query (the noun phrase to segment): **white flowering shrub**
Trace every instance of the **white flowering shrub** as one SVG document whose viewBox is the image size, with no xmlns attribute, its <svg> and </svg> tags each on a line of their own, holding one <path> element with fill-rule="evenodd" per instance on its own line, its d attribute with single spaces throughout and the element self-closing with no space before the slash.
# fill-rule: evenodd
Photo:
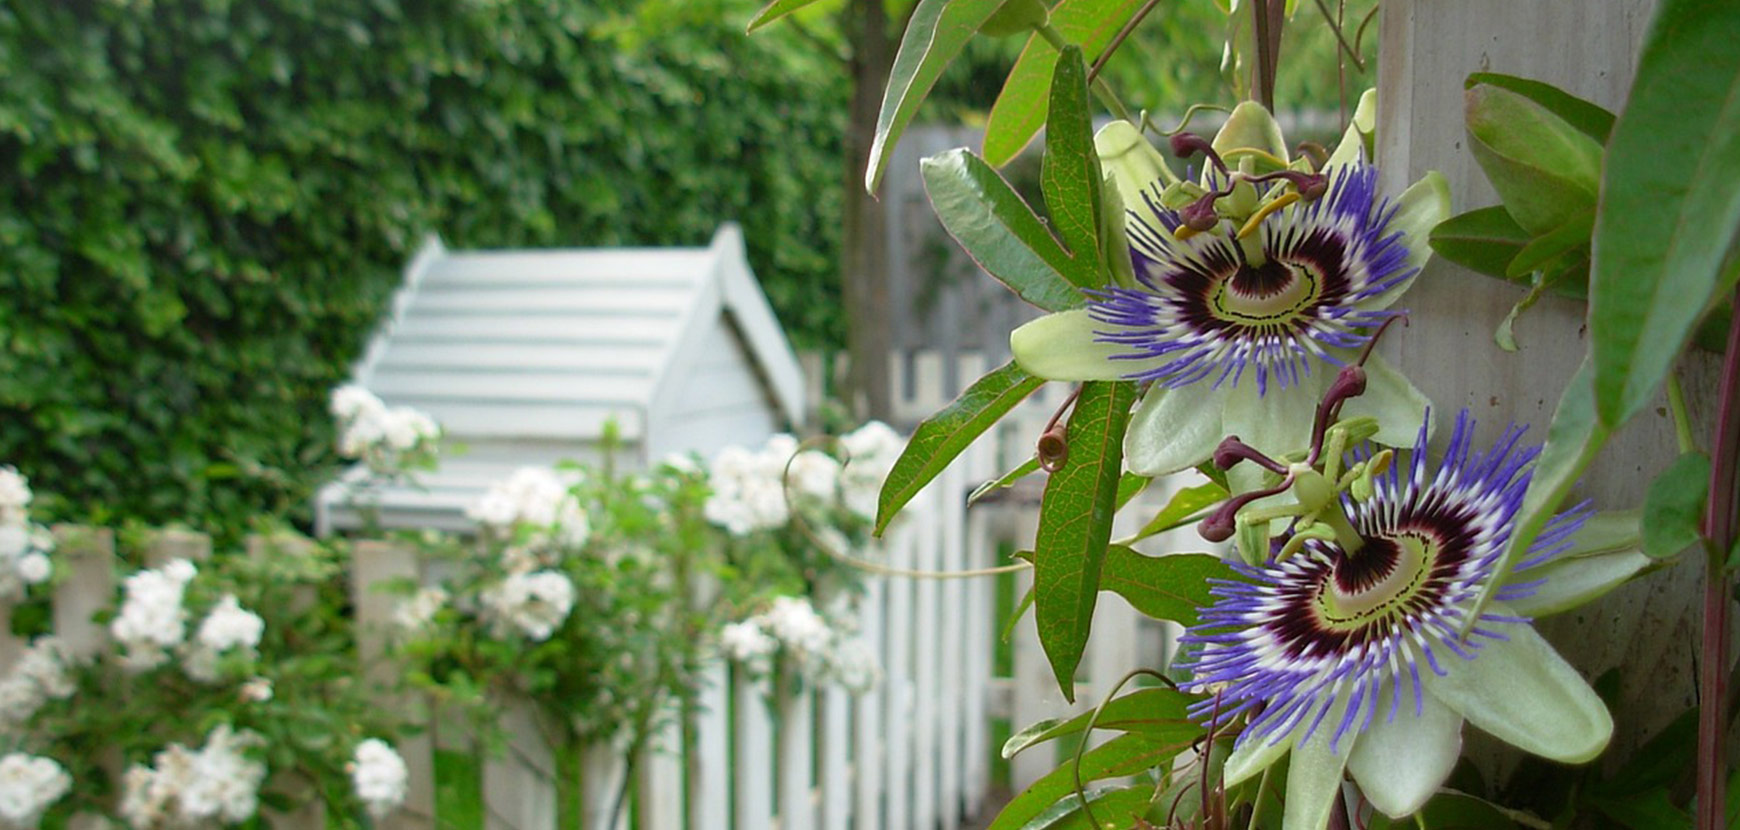
<svg viewBox="0 0 1740 830">
<path fill-rule="evenodd" d="M 377 818 L 385 816 L 404 803 L 409 784 L 409 773 L 406 763 L 396 750 L 386 742 L 376 738 L 369 738 L 358 743 L 351 761 L 347 766 L 356 796 L 365 806 L 370 815 Z"/>
<path fill-rule="evenodd" d="M 138 567 L 121 576 L 116 605 L 98 615 L 107 621 L 107 642 L 94 653 L 77 653 L 55 636 L 37 636 L 0 680 L 0 733 L 14 753 L 0 759 L 0 826 L 59 826 L 74 812 L 100 812 L 135 830 L 246 825 L 257 820 L 265 806 L 294 811 L 303 799 L 316 798 L 339 825 L 389 813 L 404 797 L 393 798 L 391 767 L 378 751 L 359 752 L 358 735 L 396 736 L 396 714 L 379 706 L 379 691 L 361 683 L 340 550 L 301 543 L 257 557 L 219 544 L 207 560 L 172 559 L 155 567 Z M 118 559 L 137 562 L 149 547 L 147 535 L 125 529 L 118 535 Z M 315 784 L 285 791 L 268 786 L 276 776 Z"/>
<path fill-rule="evenodd" d="M 15 600 L 24 597 L 29 587 L 45 583 L 53 576 L 53 565 L 50 555 L 55 547 L 53 537 L 46 528 L 31 521 L 28 507 L 34 496 L 26 477 L 10 466 L 0 467 L 0 599 Z"/>
<path fill-rule="evenodd" d="M 391 477 L 416 469 L 432 467 L 436 459 L 441 428 L 429 415 L 410 407 L 390 407 L 370 391 L 358 385 L 344 385 L 332 391 L 330 399 L 330 410 L 338 425 L 338 452 L 341 457 L 362 461 L 374 474 Z"/>
</svg>

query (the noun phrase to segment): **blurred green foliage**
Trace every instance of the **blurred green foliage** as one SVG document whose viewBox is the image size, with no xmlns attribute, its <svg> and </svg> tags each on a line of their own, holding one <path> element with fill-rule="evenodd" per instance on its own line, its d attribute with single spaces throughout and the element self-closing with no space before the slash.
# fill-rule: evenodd
<svg viewBox="0 0 1740 830">
<path fill-rule="evenodd" d="M 634 0 L 73 0 L 0 4 L 0 362 L 0 462 L 19 466 L 60 519 L 182 521 L 221 532 L 259 511 L 301 515 L 312 487 L 333 470 L 327 391 L 346 376 L 424 232 L 439 232 L 451 246 L 703 244 L 722 220 L 744 224 L 752 261 L 788 329 L 801 344 L 837 339 L 841 315 L 834 276 L 844 83 L 787 40 L 743 37 L 741 14 L 666 14 L 650 36 Z"/>
</svg>

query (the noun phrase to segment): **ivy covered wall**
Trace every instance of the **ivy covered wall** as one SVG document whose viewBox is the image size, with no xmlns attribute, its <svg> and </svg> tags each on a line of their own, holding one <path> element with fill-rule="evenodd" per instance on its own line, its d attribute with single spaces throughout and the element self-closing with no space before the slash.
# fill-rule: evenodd
<svg viewBox="0 0 1740 830">
<path fill-rule="evenodd" d="M 59 0 L 0 4 L 0 382 L 0 461 L 28 473 L 36 490 L 65 498 L 52 509 L 62 519 L 176 521 L 222 530 L 261 510 L 304 511 L 310 489 L 332 470 L 326 392 L 345 377 L 423 233 L 439 232 L 451 246 L 704 244 L 721 220 L 744 224 L 753 262 L 793 339 L 806 344 L 839 338 L 835 275 L 842 87 L 833 76 L 794 65 L 804 53 L 776 40 L 746 37 L 731 15 L 681 15 L 651 38 L 633 24 L 634 0 Z"/>
</svg>

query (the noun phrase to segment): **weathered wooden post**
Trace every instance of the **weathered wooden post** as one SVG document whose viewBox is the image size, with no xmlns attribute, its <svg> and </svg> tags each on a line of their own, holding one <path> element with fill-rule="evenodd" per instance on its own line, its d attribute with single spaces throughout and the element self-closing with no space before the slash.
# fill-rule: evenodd
<svg viewBox="0 0 1740 830">
<path fill-rule="evenodd" d="M 378 541 L 358 541 L 353 548 L 350 571 L 352 600 L 354 604 L 358 655 L 363 664 L 367 681 L 384 688 L 391 688 L 399 684 L 401 667 L 385 658 L 388 635 L 392 627 L 397 598 L 372 589 L 379 583 L 395 579 L 417 579 L 420 575 L 416 554 L 405 547 Z M 428 732 L 397 740 L 396 748 L 407 765 L 409 784 L 404 806 L 375 824 L 382 830 L 429 830 L 435 826 L 433 739 Z M 427 702 L 413 698 L 388 703 L 412 718 L 421 718 L 428 724 Z"/>
<path fill-rule="evenodd" d="M 1598 3 L 1519 3 L 1512 0 L 1393 0 L 1384 4 L 1379 73 L 1378 159 L 1388 192 L 1396 192 L 1427 170 L 1440 170 L 1450 182 L 1456 213 L 1499 202 L 1467 149 L 1463 121 L 1463 80 L 1471 72 L 1492 71 L 1541 79 L 1614 110 L 1620 109 L 1632 79 L 1638 50 L 1653 8 L 1653 0 L 1608 0 Z M 1480 420 L 1481 440 L 1490 441 L 1511 421 L 1533 425 L 1528 438 L 1542 442 L 1555 405 L 1587 348 L 1583 304 L 1548 295 L 1517 324 L 1521 354 L 1507 354 L 1496 346 L 1492 334 L 1523 290 L 1435 260 L 1400 303 L 1413 312 L 1413 325 L 1384 345 L 1435 404 L 1441 425 L 1465 406 Z M 1583 609 L 1543 621 L 1541 631 L 1591 679 L 1616 666 L 1623 666 L 1614 744 L 1607 757 L 1620 760 L 1694 701 L 1699 564 L 1688 559 L 1670 571 L 1646 577 Z M 1639 506 L 1649 480 L 1678 454 L 1666 405 L 1643 414 L 1617 435 L 1583 480 L 1578 495 L 1605 509 Z M 1715 389 L 1715 360 L 1696 354 L 1680 371 L 1700 434 L 1707 436 Z"/>
</svg>

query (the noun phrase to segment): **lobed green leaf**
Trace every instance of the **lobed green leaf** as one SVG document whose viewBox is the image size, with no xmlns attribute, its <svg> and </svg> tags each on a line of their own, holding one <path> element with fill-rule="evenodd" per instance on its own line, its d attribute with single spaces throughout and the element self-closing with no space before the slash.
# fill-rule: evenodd
<svg viewBox="0 0 1740 830">
<path fill-rule="evenodd" d="M 1032 35 L 1010 71 L 988 118 L 982 150 L 987 161 L 998 168 L 1006 164 L 1026 147 L 1046 121 L 1051 83 L 1059 52 L 1042 36 Z M 1051 10 L 1051 25 L 1068 43 L 1079 44 L 1084 60 L 1090 61 L 1098 58 L 1121 27 L 1134 15 L 1143 0 L 1062 0 Z"/>
<path fill-rule="evenodd" d="M 920 424 L 885 480 L 879 496 L 875 534 L 880 535 L 901 508 L 944 469 L 981 434 L 1043 384 L 1043 380 L 1031 376 L 1010 362 L 980 378 L 950 404 Z"/>
<path fill-rule="evenodd" d="M 895 144 L 942 72 L 986 21 L 1000 9 L 1007 0 L 920 0 L 911 15 L 893 64 L 881 107 L 865 176 L 865 188 L 873 193 L 877 190 Z"/>
<path fill-rule="evenodd" d="M 1066 433 L 1070 453 L 1066 464 L 1050 476 L 1041 506 L 1034 561 L 1036 600 L 1035 614 L 1038 633 L 1064 697 L 1074 701 L 1073 675 L 1083 655 L 1099 590 L 1101 569 L 1108 545 L 1120 480 L 1123 438 L 1129 414 L 1136 395 L 1134 385 L 1125 381 L 1084 382 Z"/>
<path fill-rule="evenodd" d="M 1056 240 L 1017 192 L 989 165 L 963 148 L 926 158 L 921 164 L 921 174 L 934 210 L 946 230 L 983 269 L 1028 302 L 1049 312 L 1080 306 L 1085 300 L 1073 284 L 1077 278 L 1064 275 L 1081 271 L 1080 265 Z"/>
<path fill-rule="evenodd" d="M 1648 404 L 1706 311 L 1734 284 L 1734 268 L 1724 268 L 1740 227 L 1740 111 L 1740 4 L 1694 0 L 1663 0 L 1645 40 L 1634 84 L 1610 140 L 1602 182 L 1602 202 L 1595 228 L 1589 318 L 1595 405 L 1601 424 L 1614 429 Z"/>
</svg>

